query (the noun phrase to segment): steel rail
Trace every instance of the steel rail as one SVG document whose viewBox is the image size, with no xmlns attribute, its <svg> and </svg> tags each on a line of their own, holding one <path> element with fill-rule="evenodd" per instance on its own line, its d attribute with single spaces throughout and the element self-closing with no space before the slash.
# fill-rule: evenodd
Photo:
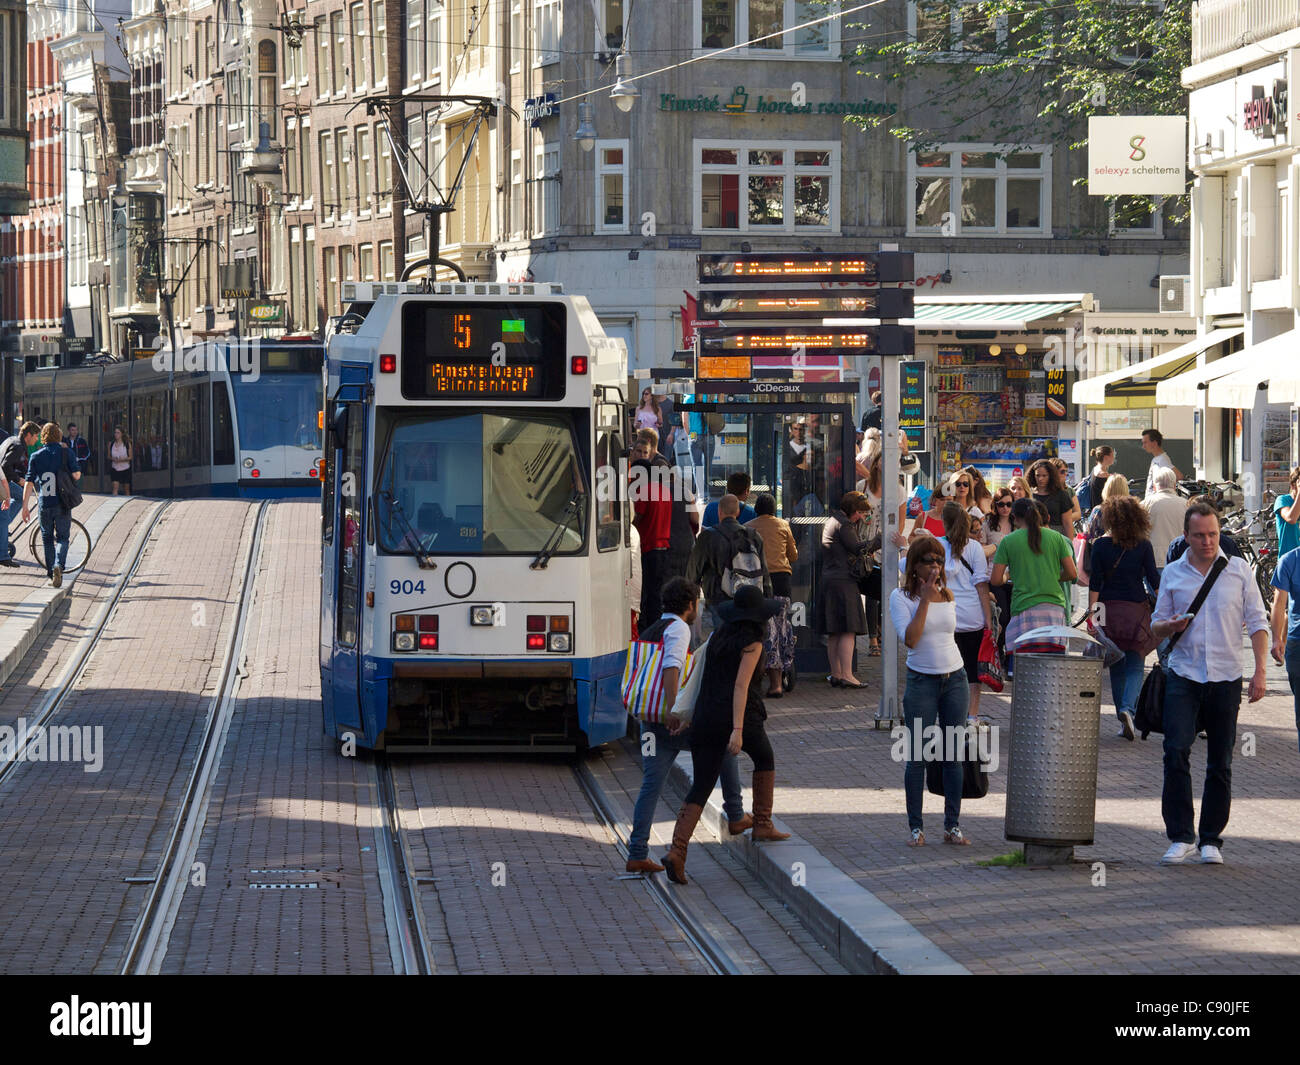
<svg viewBox="0 0 1300 1065">
<path fill-rule="evenodd" d="M 375 792 L 378 817 L 374 827 L 378 868 L 385 919 L 394 971 L 401 975 L 434 975 L 436 967 L 430 952 L 428 931 L 420 903 L 419 886 L 413 861 L 402 830 L 396 782 L 391 761 L 384 752 L 376 752 L 370 760 L 371 779 Z"/>
</svg>

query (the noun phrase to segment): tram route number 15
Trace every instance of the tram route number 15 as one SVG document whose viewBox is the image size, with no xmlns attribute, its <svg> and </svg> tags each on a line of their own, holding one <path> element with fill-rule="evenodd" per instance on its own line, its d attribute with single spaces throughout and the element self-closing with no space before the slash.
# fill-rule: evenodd
<svg viewBox="0 0 1300 1065">
<path fill-rule="evenodd" d="M 425 594 L 425 585 L 423 580 L 416 581 L 406 580 L 392 580 L 390 583 L 390 592 L 394 595 L 400 595 Z"/>
</svg>

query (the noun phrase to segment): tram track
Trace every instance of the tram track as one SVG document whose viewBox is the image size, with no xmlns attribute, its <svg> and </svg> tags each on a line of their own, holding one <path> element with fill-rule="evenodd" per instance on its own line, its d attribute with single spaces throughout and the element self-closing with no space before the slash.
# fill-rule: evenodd
<svg viewBox="0 0 1300 1065">
<path fill-rule="evenodd" d="M 12 759 L 0 764 L 0 786 L 22 765 L 27 764 L 26 755 L 30 747 L 37 742 L 43 729 L 59 712 L 72 693 L 88 667 L 91 658 L 108 628 L 112 616 L 143 561 L 155 530 L 174 501 L 168 500 L 158 504 L 152 516 L 139 530 L 129 552 L 131 563 L 119 577 L 86 634 L 73 651 L 62 675 L 53 685 L 27 722 L 26 729 Z"/>
<path fill-rule="evenodd" d="M 681 932 L 693 949 L 715 975 L 740 975 L 743 969 L 732 953 L 709 932 L 705 922 L 688 900 L 682 897 L 681 890 L 670 887 L 665 877 L 645 876 L 642 881 L 647 891 Z M 609 834 L 622 857 L 626 860 L 628 852 L 628 835 L 622 818 L 601 784 L 584 760 L 572 765 L 578 784 L 601 824 Z"/>
<path fill-rule="evenodd" d="M 385 920 L 394 970 L 398 975 L 435 975 L 436 969 L 430 950 L 430 940 L 420 902 L 420 890 L 413 859 L 402 830 L 396 780 L 389 756 L 377 751 L 370 761 L 371 782 L 375 792 L 378 816 L 374 829 L 377 860 Z"/>
<path fill-rule="evenodd" d="M 264 542 L 264 533 L 270 500 L 260 503 L 251 536 L 234 622 L 224 654 L 217 692 L 210 703 L 201 737 L 173 824 L 150 884 L 150 892 L 139 913 L 118 966 L 118 975 L 156 975 L 161 971 L 171 933 L 206 820 L 214 779 L 218 770 L 241 681 L 245 676 L 245 635 L 254 600 L 254 583 Z"/>
</svg>

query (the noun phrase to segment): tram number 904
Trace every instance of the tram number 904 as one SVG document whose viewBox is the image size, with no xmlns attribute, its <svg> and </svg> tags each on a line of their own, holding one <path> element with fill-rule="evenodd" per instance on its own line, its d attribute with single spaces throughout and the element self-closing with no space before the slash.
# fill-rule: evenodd
<svg viewBox="0 0 1300 1065">
<path fill-rule="evenodd" d="M 400 595 L 425 594 L 425 586 L 423 580 L 418 581 L 404 580 L 394 580 L 390 582 L 390 592 L 394 595 Z"/>
</svg>

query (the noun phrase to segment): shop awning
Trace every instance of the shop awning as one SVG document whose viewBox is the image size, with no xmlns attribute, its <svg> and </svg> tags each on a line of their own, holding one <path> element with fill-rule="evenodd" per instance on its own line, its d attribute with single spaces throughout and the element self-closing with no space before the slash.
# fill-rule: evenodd
<svg viewBox="0 0 1300 1065">
<path fill-rule="evenodd" d="M 1253 408 L 1259 384 L 1268 381 L 1271 368 L 1285 367 L 1293 361 L 1298 341 L 1295 331 L 1288 331 L 1188 372 L 1170 378 L 1157 384 L 1156 398 L 1159 405 L 1194 406 L 1198 404 L 1202 392 L 1207 390 L 1210 406 Z"/>
<path fill-rule="evenodd" d="M 1033 322 L 1081 309 L 1085 294 L 1056 294 L 1027 297 L 984 297 L 977 299 L 963 299 L 959 297 L 927 297 L 918 295 L 915 299 L 914 320 L 917 329 L 978 329 L 1026 332 Z"/>
<path fill-rule="evenodd" d="M 1145 391 L 1154 400 L 1157 378 L 1165 378 L 1190 368 L 1199 354 L 1211 347 L 1239 336 L 1244 331 L 1239 328 L 1214 330 L 1190 342 L 1146 360 L 1080 381 L 1073 386 L 1072 401 L 1077 404 L 1100 406 L 1106 402 L 1108 389 L 1117 394 L 1121 388 L 1127 396 L 1135 391 Z"/>
<path fill-rule="evenodd" d="M 1268 379 L 1268 402 L 1273 403 L 1282 403 L 1300 406 L 1300 360 L 1293 357 L 1291 361 L 1279 367 Z"/>
</svg>

